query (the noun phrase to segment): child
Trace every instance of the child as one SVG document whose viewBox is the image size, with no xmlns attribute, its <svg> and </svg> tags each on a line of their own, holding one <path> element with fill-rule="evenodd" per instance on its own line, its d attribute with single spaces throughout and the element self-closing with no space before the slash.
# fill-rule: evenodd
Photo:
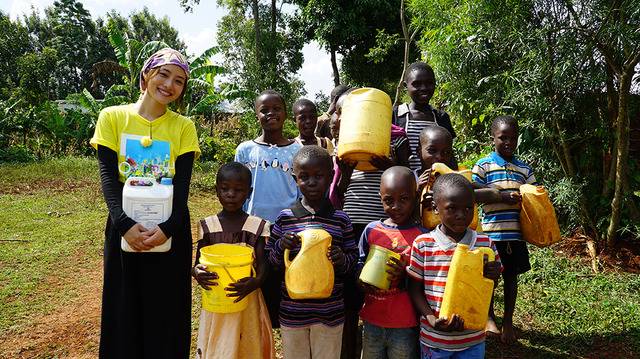
<svg viewBox="0 0 640 359">
<path fill-rule="evenodd" d="M 451 123 L 449 116 L 446 112 L 435 108 L 429 103 L 434 93 L 436 84 L 435 77 L 433 70 L 429 65 L 423 62 L 416 62 L 409 65 L 405 73 L 404 87 L 408 92 L 411 98 L 411 104 L 405 103 L 393 108 L 393 112 L 392 123 L 406 130 L 410 143 L 414 144 L 418 143 L 420 131 L 425 127 L 436 125 L 444 127 L 451 135 L 455 139 L 456 135 Z M 420 168 L 420 160 L 419 156 L 413 155 L 409 157 L 411 170 L 415 170 Z M 453 169 L 457 169 L 457 163 L 452 155 L 451 162 L 446 164 Z"/>
<path fill-rule="evenodd" d="M 302 145 L 290 141 L 283 136 L 282 130 L 286 115 L 286 108 L 283 97 L 275 91 L 267 90 L 261 93 L 256 100 L 255 108 L 257 117 L 263 130 L 262 135 L 254 140 L 243 142 L 236 148 L 235 161 L 245 164 L 252 172 L 253 191 L 248 201 L 243 208 L 249 214 L 274 222 L 279 211 L 294 204 L 299 195 L 295 182 L 291 176 L 293 157 Z"/>
<path fill-rule="evenodd" d="M 409 168 L 402 166 L 394 166 L 384 171 L 380 183 L 380 196 L 385 212 L 389 217 L 383 221 L 376 221 L 368 224 L 363 233 L 359 243 L 360 253 L 357 274 L 361 271 L 369 253 L 370 246 L 374 244 L 402 254 L 402 260 L 392 258 L 389 264 L 392 269 L 387 269 L 392 285 L 389 290 L 380 290 L 357 279 L 359 288 L 366 293 L 364 305 L 359 314 L 363 321 L 362 344 L 362 359 L 382 358 L 397 359 L 403 358 L 407 359 L 417 357 L 417 332 L 418 320 L 409 295 L 404 275 L 412 243 L 416 237 L 428 231 L 417 224 L 413 217 L 417 195 L 414 175 Z"/>
<path fill-rule="evenodd" d="M 342 94 L 350 89 L 350 87 L 346 85 L 338 85 L 331 91 L 330 96 L 330 104 L 328 110 L 321 115 L 318 119 L 315 135 L 319 137 L 326 137 L 331 139 L 335 139 L 330 131 L 329 127 L 329 123 L 330 119 L 334 118 L 337 107 L 337 101 Z M 335 142 L 334 145 L 335 148 Z"/>
<path fill-rule="evenodd" d="M 262 293 L 259 288 L 266 277 L 268 270 L 268 263 L 264 252 L 265 240 L 270 235 L 270 226 L 269 222 L 247 214 L 241 209 L 251 192 L 251 171 L 239 162 L 230 162 L 219 168 L 216 179 L 216 193 L 223 208 L 219 214 L 201 220 L 198 224 L 198 249 L 192 275 L 203 288 L 208 289 L 212 286 L 222 285 L 229 292 L 228 297 L 238 297 L 234 302 L 242 300 L 248 301 L 248 308 L 238 313 L 212 313 L 202 309 L 197 344 L 197 358 L 238 358 L 275 358 L 275 349 L 269 316 Z M 256 276 L 239 279 L 236 283 L 221 283 L 217 281 L 218 276 L 215 272 L 207 271 L 207 267 L 199 262 L 201 248 L 218 243 L 230 243 L 254 247 Z"/>
<path fill-rule="evenodd" d="M 340 123 L 337 115 L 333 115 L 331 118 L 329 123 L 330 133 L 332 137 L 331 141 L 335 150 L 334 151 L 334 156 L 336 154 L 335 151 L 337 148 L 339 136 Z"/>
<path fill-rule="evenodd" d="M 142 93 L 136 103 L 105 108 L 101 111 L 91 143 L 97 151 L 103 193 L 109 212 L 105 232 L 104 255 L 104 277 L 99 358 L 185 358 L 189 357 L 191 325 L 191 282 L 188 274 L 192 252 L 192 240 L 188 204 L 188 198 L 193 162 L 200 154 L 196 129 L 192 121 L 166 108 L 171 103 L 183 103 L 189 77 L 189 65 L 183 55 L 171 48 L 165 48 L 153 54 L 145 63 L 140 72 L 140 85 Z M 125 214 L 122 205 L 123 183 L 131 176 L 153 177 L 159 182 L 161 177 L 172 177 L 174 191 L 171 215 L 168 220 L 152 228 L 146 228 Z M 121 250 L 122 237 L 135 252 L 147 251 L 172 239 L 171 250 L 161 253 L 128 253 Z"/>
<path fill-rule="evenodd" d="M 520 230 L 519 215 L 522 198 L 519 192 L 520 185 L 526 183 L 536 185 L 536 179 L 530 166 L 518 160 L 514 155 L 518 141 L 519 129 L 517 121 L 512 116 L 501 116 L 493 120 L 491 128 L 491 140 L 495 147 L 495 152 L 477 162 L 473 169 L 473 181 L 476 188 L 486 187 L 499 189 L 502 197 L 495 203 L 488 204 L 483 207 L 482 229 L 495 243 L 504 264 L 505 269 L 502 275 L 504 282 L 504 315 L 502 323 L 502 332 L 498 331 L 492 304 L 486 330 L 490 336 L 500 335 L 501 341 L 505 343 L 511 343 L 515 341 L 515 336 L 513 328 L 513 316 L 517 295 L 517 276 L 530 270 L 529 256 L 526 244 L 522 239 Z"/>
<path fill-rule="evenodd" d="M 415 239 L 412 246 L 410 262 L 407 271 L 410 277 L 409 291 L 415 309 L 421 315 L 420 328 L 421 358 L 484 358 L 485 330 L 464 330 L 464 320 L 456 313 L 450 318 L 438 316 L 442 302 L 450 264 L 457 244 L 466 244 L 472 250 L 480 246 L 490 247 L 496 252 L 495 247 L 489 238 L 468 228 L 473 218 L 474 198 L 472 184 L 463 176 L 452 172 L 438 177 L 434 184 L 434 211 L 439 213 L 442 223 L 432 232 L 422 235 Z M 496 260 L 485 264 L 483 270 L 484 277 L 497 281 L 501 268 L 499 255 L 496 253 Z"/>
<path fill-rule="evenodd" d="M 352 220 L 355 238 L 359 240 L 366 226 L 370 223 L 386 216 L 383 206 L 379 199 L 380 179 L 384 170 L 396 165 L 409 166 L 408 158 L 409 144 L 406 134 L 403 130 L 392 125 L 390 129 L 391 135 L 389 158 L 375 157 L 369 162 L 378 170 L 364 171 L 354 169 L 357 163 L 346 163 L 338 158 L 337 163 L 341 173 L 335 187 L 336 197 L 344 203 L 344 210 Z M 364 299 L 361 292 L 355 287 L 355 278 L 347 278 L 345 282 L 346 319 L 344 335 L 345 339 L 345 359 L 355 359 L 356 355 L 355 349 L 358 336 L 357 330 L 358 324 L 358 312 L 362 307 Z M 347 97 L 355 89 L 347 91 L 338 99 L 336 112 L 340 117 L 342 113 L 342 107 Z"/>
<path fill-rule="evenodd" d="M 248 202 L 244 204 L 243 209 L 247 213 L 274 223 L 277 215 L 282 209 L 291 207 L 296 201 L 300 194 L 291 175 L 294 154 L 303 146 L 295 142 L 291 142 L 283 136 L 282 130 L 286 116 L 286 108 L 284 99 L 278 92 L 267 90 L 261 93 L 256 100 L 255 111 L 258 119 L 263 130 L 262 135 L 254 140 L 243 142 L 236 149 L 235 160 L 247 166 L 252 172 L 253 189 Z M 261 288 L 264 294 L 274 328 L 278 327 L 278 318 L 279 292 L 276 285 L 281 282 L 282 273 L 271 271 Z"/>
<path fill-rule="evenodd" d="M 343 212 L 335 209 L 326 197 L 332 175 L 332 159 L 325 150 L 317 146 L 306 146 L 296 154 L 294 161 L 294 177 L 303 195 L 291 208 L 280 211 L 267 246 L 270 263 L 277 269 L 282 269 L 284 265 L 284 249 L 290 249 L 292 258 L 300 249 L 300 239 L 296 233 L 304 230 L 307 225 L 321 225 L 332 237 L 332 242 L 327 255 L 335 268 L 335 280 L 331 295 L 324 299 L 294 300 L 290 298 L 283 280 L 281 286 L 280 320 L 283 352 L 284 358 L 339 358 L 344 318 L 343 285 L 341 275 L 354 269 L 357 258 L 357 250 L 349 217 Z"/>
<path fill-rule="evenodd" d="M 292 140 L 303 146 L 310 145 L 317 145 L 327 150 L 329 154 L 333 154 L 334 150 L 332 142 L 327 137 L 317 137 L 314 133 L 318 117 L 317 116 L 317 110 L 315 105 L 312 101 L 305 99 L 300 99 L 293 104 L 293 111 L 294 121 L 299 131 L 299 135 Z"/>
</svg>

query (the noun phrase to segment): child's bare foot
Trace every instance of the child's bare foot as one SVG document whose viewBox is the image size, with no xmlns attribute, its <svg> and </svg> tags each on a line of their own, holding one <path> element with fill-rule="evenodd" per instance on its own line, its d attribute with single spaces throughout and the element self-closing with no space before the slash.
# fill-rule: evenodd
<svg viewBox="0 0 640 359">
<path fill-rule="evenodd" d="M 502 343 L 509 344 L 515 343 L 516 341 L 513 325 L 509 323 L 505 324 L 504 322 L 502 328 L 501 341 Z"/>
<path fill-rule="evenodd" d="M 495 322 L 495 320 L 491 315 L 489 316 L 488 316 L 486 325 L 485 329 L 485 333 L 487 337 L 492 338 L 496 338 L 494 339 L 500 338 L 501 333 L 497 326 Z"/>
</svg>

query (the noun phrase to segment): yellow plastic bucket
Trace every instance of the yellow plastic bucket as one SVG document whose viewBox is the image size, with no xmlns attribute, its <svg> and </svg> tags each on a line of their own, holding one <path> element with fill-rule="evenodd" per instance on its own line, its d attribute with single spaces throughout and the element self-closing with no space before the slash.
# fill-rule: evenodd
<svg viewBox="0 0 640 359">
<path fill-rule="evenodd" d="M 233 303 L 238 297 L 229 297 L 225 296 L 230 292 L 223 290 L 231 283 L 236 283 L 239 279 L 251 276 L 253 266 L 253 248 L 244 246 L 229 244 L 217 244 L 204 247 L 200 249 L 200 263 L 207 266 L 208 271 L 216 272 L 219 278 L 217 286 L 211 286 L 211 290 L 202 289 L 202 307 L 207 311 L 215 313 L 228 313 L 239 312 L 247 308 L 248 302 L 246 297 L 237 303 Z"/>
<path fill-rule="evenodd" d="M 340 125 L 340 133 L 338 149 L 338 157 L 344 160 L 352 161 L 358 161 L 356 169 L 365 171 L 376 170 L 369 162 L 373 156 L 388 157 L 390 149 L 392 106 L 390 97 L 383 91 L 373 88 L 363 88 L 351 92 L 346 98 L 342 109 Z"/>
<path fill-rule="evenodd" d="M 359 277 L 361 281 L 372 285 L 382 290 L 389 290 L 391 283 L 388 278 L 389 274 L 385 271 L 390 268 L 387 264 L 393 256 L 394 257 L 401 260 L 401 255 L 381 246 L 375 245 L 371 245 L 365 264 Z"/>
</svg>

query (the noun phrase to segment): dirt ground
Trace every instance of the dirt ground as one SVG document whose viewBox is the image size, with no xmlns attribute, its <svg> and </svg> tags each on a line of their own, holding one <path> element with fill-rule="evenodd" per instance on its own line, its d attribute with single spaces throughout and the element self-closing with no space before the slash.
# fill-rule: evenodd
<svg viewBox="0 0 640 359">
<path fill-rule="evenodd" d="M 1 359 L 17 358 L 96 358 L 99 340 L 100 322 L 101 271 L 78 273 L 79 276 L 89 276 L 90 280 L 86 280 L 85 294 L 71 299 L 69 303 L 58 310 L 34 320 L 32 325 L 19 336 L 8 338 L 2 344 Z M 598 259 L 604 266 L 618 270 L 634 273 L 640 273 L 640 247 L 630 238 L 622 238 L 615 248 L 609 248 L 598 254 Z M 563 251 L 571 255 L 589 258 L 587 252 L 585 238 L 581 237 L 566 238 L 560 245 Z M 616 346 L 624 344 L 604 341 L 593 347 L 594 358 L 627 358 Z M 95 263 L 94 268 L 101 268 L 102 257 L 94 259 Z M 507 357 L 522 358 L 518 353 L 511 353 L 507 349 Z M 62 289 L 64 282 L 59 282 L 55 284 Z"/>
</svg>

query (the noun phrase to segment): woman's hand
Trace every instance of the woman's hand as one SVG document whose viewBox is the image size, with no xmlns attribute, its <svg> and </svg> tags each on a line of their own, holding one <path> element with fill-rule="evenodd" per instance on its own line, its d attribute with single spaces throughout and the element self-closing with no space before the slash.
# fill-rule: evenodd
<svg viewBox="0 0 640 359">
<path fill-rule="evenodd" d="M 255 277 L 247 277 L 239 280 L 235 283 L 228 284 L 230 285 L 223 290 L 231 292 L 226 295 L 228 297 L 239 297 L 233 303 L 237 303 L 240 301 L 252 292 L 260 287 L 260 281 Z"/>
<path fill-rule="evenodd" d="M 218 280 L 219 278 L 216 272 L 212 272 L 208 271 L 206 266 L 202 264 L 198 264 L 192 268 L 191 273 L 201 287 L 207 290 L 212 289 L 209 287 L 218 285 L 219 284 L 213 280 Z"/>
<path fill-rule="evenodd" d="M 145 240 L 144 239 L 144 244 L 150 246 L 154 247 L 162 245 L 168 240 L 164 233 L 160 228 L 159 226 L 155 226 L 155 227 L 148 231 L 143 233 L 149 237 Z"/>
<path fill-rule="evenodd" d="M 134 251 L 139 252 L 146 251 L 151 249 L 155 246 L 144 243 L 149 237 L 147 229 L 137 222 L 136 224 L 129 229 L 123 236 L 129 245 Z"/>
</svg>

